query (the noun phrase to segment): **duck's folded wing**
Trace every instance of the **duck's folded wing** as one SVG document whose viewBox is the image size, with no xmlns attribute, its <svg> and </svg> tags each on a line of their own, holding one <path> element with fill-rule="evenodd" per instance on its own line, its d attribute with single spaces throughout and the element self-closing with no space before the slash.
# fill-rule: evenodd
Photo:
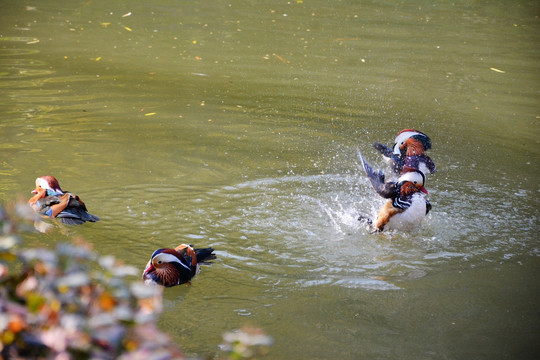
<svg viewBox="0 0 540 360">
<path fill-rule="evenodd" d="M 59 196 L 46 196 L 40 200 L 40 203 L 42 207 L 49 207 L 52 205 L 53 205 L 57 204 L 61 202 L 61 200 Z"/>
<path fill-rule="evenodd" d="M 56 217 L 61 218 L 63 223 L 71 225 L 76 224 L 81 224 L 87 221 L 92 222 L 100 221 L 100 217 L 94 215 L 87 212 L 86 207 L 78 197 L 71 197 L 67 207 L 61 212 Z"/>
</svg>

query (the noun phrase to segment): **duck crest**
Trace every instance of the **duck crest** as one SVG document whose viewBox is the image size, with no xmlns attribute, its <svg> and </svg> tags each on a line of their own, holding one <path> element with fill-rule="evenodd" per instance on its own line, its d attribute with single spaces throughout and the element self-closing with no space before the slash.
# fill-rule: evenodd
<svg viewBox="0 0 540 360">
<path fill-rule="evenodd" d="M 53 176 L 50 175 L 46 175 L 36 179 L 36 185 L 38 185 L 48 190 L 48 194 L 53 195 L 60 195 L 64 194 L 64 192 L 61 188 L 57 179 Z"/>
<path fill-rule="evenodd" d="M 153 252 L 151 259 L 153 259 L 160 254 L 164 254 L 161 257 L 165 260 L 167 260 L 167 263 L 175 264 L 175 267 L 183 269 L 190 271 L 192 270 L 185 256 L 177 251 L 173 249 L 167 248 L 159 249 Z"/>
</svg>

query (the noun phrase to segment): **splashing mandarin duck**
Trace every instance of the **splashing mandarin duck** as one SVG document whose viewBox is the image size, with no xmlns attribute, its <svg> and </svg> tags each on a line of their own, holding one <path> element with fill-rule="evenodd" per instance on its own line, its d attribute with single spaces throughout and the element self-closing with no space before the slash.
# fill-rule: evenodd
<svg viewBox="0 0 540 360">
<path fill-rule="evenodd" d="M 170 287 L 182 284 L 190 285 L 193 277 L 199 273 L 200 269 L 200 264 L 204 264 L 216 258 L 213 248 L 194 249 L 191 245 L 181 244 L 174 249 L 166 248 L 155 250 L 146 266 L 142 276 L 145 283 L 150 284 L 155 284 Z"/>
<path fill-rule="evenodd" d="M 436 166 L 430 157 L 424 153 L 431 148 L 431 141 L 427 135 L 417 130 L 411 129 L 404 129 L 397 134 L 395 142 L 392 148 L 377 142 L 376 141 L 373 145 L 386 159 L 395 174 L 402 174 L 412 170 L 419 170 L 425 174 L 430 174 L 436 172 Z"/>
<path fill-rule="evenodd" d="M 365 215 L 361 215 L 359 220 L 365 220 L 373 227 L 376 232 L 390 229 L 410 231 L 419 226 L 422 221 L 431 209 L 431 205 L 424 197 L 422 193 L 429 194 L 424 186 L 425 182 L 425 176 L 420 170 L 412 170 L 404 173 L 399 177 L 397 181 L 391 181 L 385 182 L 385 175 L 379 170 L 375 171 L 365 160 L 359 152 L 362 165 L 371 183 L 378 194 L 384 198 L 389 199 L 379 211 L 378 216 L 374 220 Z"/>
<path fill-rule="evenodd" d="M 86 206 L 82 200 L 76 195 L 62 190 L 57 179 L 49 174 L 36 179 L 35 183 L 36 187 L 31 193 L 37 194 L 28 200 L 29 205 L 37 212 L 52 218 L 60 218 L 63 223 L 70 225 L 82 224 L 88 221 L 93 222 L 100 221 L 99 217 L 88 213 Z"/>
</svg>

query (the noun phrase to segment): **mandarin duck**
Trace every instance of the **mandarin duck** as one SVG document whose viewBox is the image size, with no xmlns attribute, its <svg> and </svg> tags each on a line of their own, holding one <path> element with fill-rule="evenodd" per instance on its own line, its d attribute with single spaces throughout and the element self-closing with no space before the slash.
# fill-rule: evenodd
<svg viewBox="0 0 540 360">
<path fill-rule="evenodd" d="M 361 154 L 359 153 L 363 168 L 377 193 L 384 198 L 389 199 L 379 211 L 377 218 L 373 220 L 369 216 L 361 215 L 358 220 L 365 220 L 373 227 L 376 232 L 390 229 L 410 231 L 419 226 L 421 222 L 431 209 L 431 205 L 424 197 L 422 193 L 429 194 L 424 186 L 425 182 L 425 176 L 420 170 L 412 170 L 404 173 L 399 177 L 397 181 L 391 181 L 385 182 L 385 175 L 379 170 L 375 171 L 365 160 Z"/>
<path fill-rule="evenodd" d="M 413 170 L 420 170 L 425 174 L 436 173 L 436 167 L 431 158 L 423 153 L 431 148 L 431 141 L 427 135 L 417 130 L 411 129 L 404 129 L 398 133 L 392 148 L 377 142 L 376 141 L 373 145 L 385 158 L 390 165 L 394 173 L 401 174 Z"/>
<path fill-rule="evenodd" d="M 31 193 L 37 194 L 28 200 L 29 205 L 37 212 L 52 218 L 60 218 L 63 223 L 70 225 L 75 225 L 85 223 L 86 221 L 95 222 L 101 219 L 89 213 L 83 201 L 78 196 L 66 191 L 62 190 L 56 178 L 50 175 L 46 175 L 36 179 L 35 183 L 36 187 Z"/>
<path fill-rule="evenodd" d="M 167 287 L 183 284 L 191 285 L 191 280 L 200 270 L 200 264 L 208 263 L 209 260 L 217 259 L 213 248 L 194 249 L 191 245 L 181 244 L 174 249 L 166 248 L 155 250 L 145 268 L 142 277 L 146 284 L 155 284 Z"/>
</svg>

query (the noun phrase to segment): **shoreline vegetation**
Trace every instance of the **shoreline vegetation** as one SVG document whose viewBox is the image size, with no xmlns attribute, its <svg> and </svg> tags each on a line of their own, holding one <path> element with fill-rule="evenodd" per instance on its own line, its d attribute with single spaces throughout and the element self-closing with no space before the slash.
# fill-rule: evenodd
<svg viewBox="0 0 540 360">
<path fill-rule="evenodd" d="M 111 256 L 101 256 L 92 250 L 91 245 L 79 238 L 74 238 L 71 243 L 60 243 L 53 249 L 24 246 L 24 234 L 34 230 L 51 231 L 52 226 L 30 209 L 25 202 L 19 201 L 0 208 L 0 355 L 5 359 L 27 358 L 40 359 L 133 359 L 156 360 L 194 358 L 184 354 L 179 345 L 172 343 L 170 336 L 158 329 L 156 323 L 162 310 L 162 287 L 146 285 L 132 278 L 140 273 L 135 267 L 124 264 Z M 224 343 L 216 347 L 216 358 L 231 359 L 253 359 L 265 356 L 273 340 L 259 328 L 245 327 L 223 335 Z"/>
</svg>

